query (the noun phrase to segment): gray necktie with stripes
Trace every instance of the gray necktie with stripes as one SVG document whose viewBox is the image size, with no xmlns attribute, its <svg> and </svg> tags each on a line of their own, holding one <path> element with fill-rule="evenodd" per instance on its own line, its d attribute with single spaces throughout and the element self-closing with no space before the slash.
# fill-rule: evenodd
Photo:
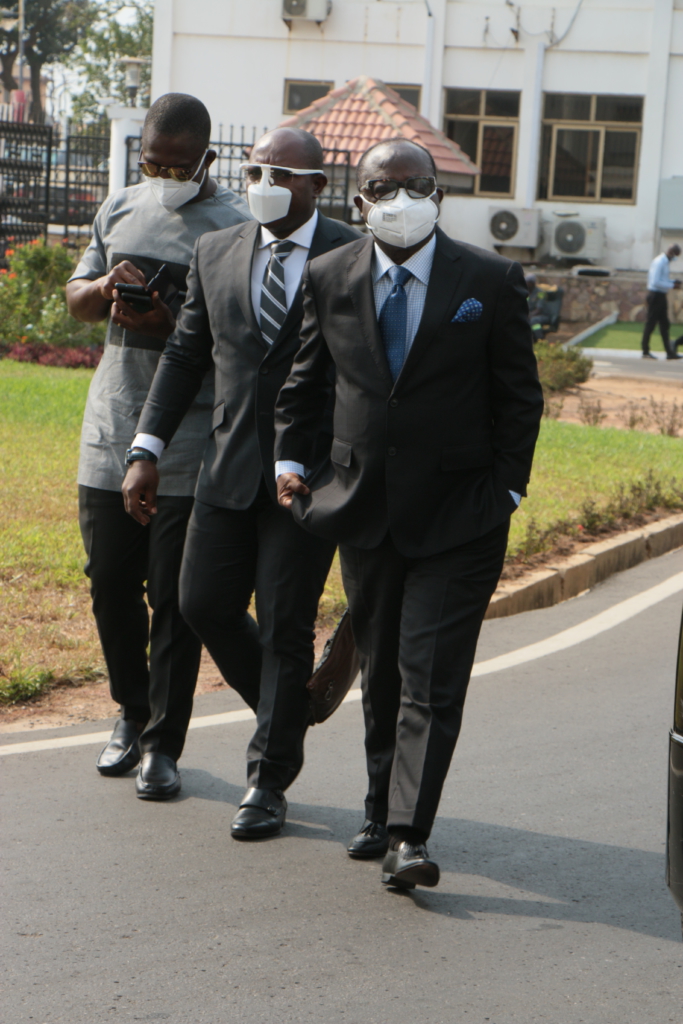
<svg viewBox="0 0 683 1024">
<path fill-rule="evenodd" d="M 292 251 L 296 243 L 289 241 L 281 241 L 271 244 L 271 256 L 264 275 L 261 292 L 260 324 L 263 337 L 271 345 L 277 337 L 287 315 L 284 267 L 284 261 Z"/>
</svg>

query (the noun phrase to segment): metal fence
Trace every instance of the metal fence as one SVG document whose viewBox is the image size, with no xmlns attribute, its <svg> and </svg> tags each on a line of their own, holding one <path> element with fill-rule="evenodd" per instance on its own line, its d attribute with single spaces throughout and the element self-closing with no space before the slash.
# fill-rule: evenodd
<svg viewBox="0 0 683 1024">
<path fill-rule="evenodd" d="M 21 243 L 47 236 L 50 224 L 63 227 L 64 234 L 72 234 L 82 228 L 88 233 L 97 210 L 108 194 L 109 136 L 86 131 L 60 138 L 59 128 L 12 121 L 0 121 L 0 259 L 11 242 Z"/>
<path fill-rule="evenodd" d="M 60 171 L 63 167 L 63 186 L 56 182 L 51 203 L 51 222 L 65 225 L 65 234 L 71 226 L 81 227 L 92 224 L 97 210 L 108 194 L 109 184 L 109 159 L 110 139 L 108 135 L 83 133 L 68 136 L 64 148 L 58 152 L 64 156 Z"/>
<path fill-rule="evenodd" d="M 21 243 L 46 236 L 49 210 L 53 141 L 53 128 L 37 125 L 5 121 L 0 123 L 0 258 L 12 242 Z"/>
<path fill-rule="evenodd" d="M 243 129 L 231 128 L 229 137 L 210 143 L 210 148 L 216 151 L 217 159 L 211 166 L 211 176 L 223 185 L 242 196 L 246 196 L 246 184 L 239 165 L 248 160 L 251 148 L 258 137 L 263 133 L 254 128 L 249 134 Z M 323 148 L 325 172 L 328 178 L 328 183 L 317 204 L 323 213 L 333 218 L 347 221 L 351 218 L 348 203 L 350 175 L 350 152 L 331 148 Z M 138 162 L 140 154 L 140 138 L 131 136 L 126 139 L 127 156 L 126 169 L 126 185 L 138 184 L 143 177 L 139 169 Z"/>
</svg>

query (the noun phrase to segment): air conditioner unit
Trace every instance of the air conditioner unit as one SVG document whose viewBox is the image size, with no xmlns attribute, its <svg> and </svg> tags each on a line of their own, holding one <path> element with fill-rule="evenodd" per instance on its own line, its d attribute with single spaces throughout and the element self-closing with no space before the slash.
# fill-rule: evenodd
<svg viewBox="0 0 683 1024">
<path fill-rule="evenodd" d="M 539 242 L 540 216 L 540 210 L 530 209 L 495 207 L 489 207 L 489 231 L 493 245 L 536 248 Z"/>
<path fill-rule="evenodd" d="M 599 217 L 590 219 L 586 218 L 560 216 L 556 215 L 552 227 L 551 247 L 550 252 L 551 256 L 579 259 L 600 260 L 603 256 L 605 245 L 605 218 Z"/>
<path fill-rule="evenodd" d="M 299 19 L 320 22 L 325 21 L 331 11 L 331 0 L 282 0 L 282 18 L 286 20 Z"/>
</svg>

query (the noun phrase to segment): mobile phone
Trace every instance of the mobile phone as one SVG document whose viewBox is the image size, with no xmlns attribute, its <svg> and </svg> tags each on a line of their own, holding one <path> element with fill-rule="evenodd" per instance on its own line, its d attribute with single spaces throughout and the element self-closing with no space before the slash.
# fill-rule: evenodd
<svg viewBox="0 0 683 1024">
<path fill-rule="evenodd" d="M 122 299 L 137 312 L 143 314 L 153 309 L 152 294 L 147 286 L 127 283 L 117 283 L 115 287 Z"/>
</svg>

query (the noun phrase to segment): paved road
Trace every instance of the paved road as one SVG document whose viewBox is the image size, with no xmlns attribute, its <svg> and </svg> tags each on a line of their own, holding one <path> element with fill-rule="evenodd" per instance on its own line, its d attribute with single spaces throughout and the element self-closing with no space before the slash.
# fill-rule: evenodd
<svg viewBox="0 0 683 1024">
<path fill-rule="evenodd" d="M 683 957 L 679 916 L 664 884 L 666 763 L 677 633 L 683 595 L 678 593 L 588 640 L 552 655 L 473 680 L 464 725 L 431 846 L 444 871 L 439 889 L 400 895 L 381 888 L 379 864 L 349 862 L 343 846 L 360 823 L 364 776 L 360 704 L 349 703 L 325 726 L 311 730 L 305 771 L 292 789 L 286 837 L 255 846 L 232 842 L 227 829 L 243 786 L 244 752 L 252 724 L 245 721 L 193 730 L 182 763 L 184 792 L 177 802 L 156 805 L 135 801 L 132 779 L 101 779 L 94 770 L 95 745 L 1 757 L 5 798 L 4 848 L 5 1024 L 98 1024 L 105 1021 L 167 1021 L 173 1024 L 450 1024 L 681 1024 Z M 477 658 L 481 662 L 551 636 L 683 572 L 683 551 L 634 568 L 565 605 L 485 624 Z M 3 744 L 102 730 L 102 724 L 3 737 Z M 236 708 L 232 694 L 207 695 L 196 703 L 198 716 Z"/>
<path fill-rule="evenodd" d="M 667 360 L 663 352 L 656 352 L 657 360 L 643 359 L 640 352 L 636 350 L 618 350 L 595 348 L 587 348 L 582 351 L 593 359 L 595 371 L 598 376 L 651 377 L 655 379 L 665 379 L 683 384 L 683 360 Z"/>
</svg>

